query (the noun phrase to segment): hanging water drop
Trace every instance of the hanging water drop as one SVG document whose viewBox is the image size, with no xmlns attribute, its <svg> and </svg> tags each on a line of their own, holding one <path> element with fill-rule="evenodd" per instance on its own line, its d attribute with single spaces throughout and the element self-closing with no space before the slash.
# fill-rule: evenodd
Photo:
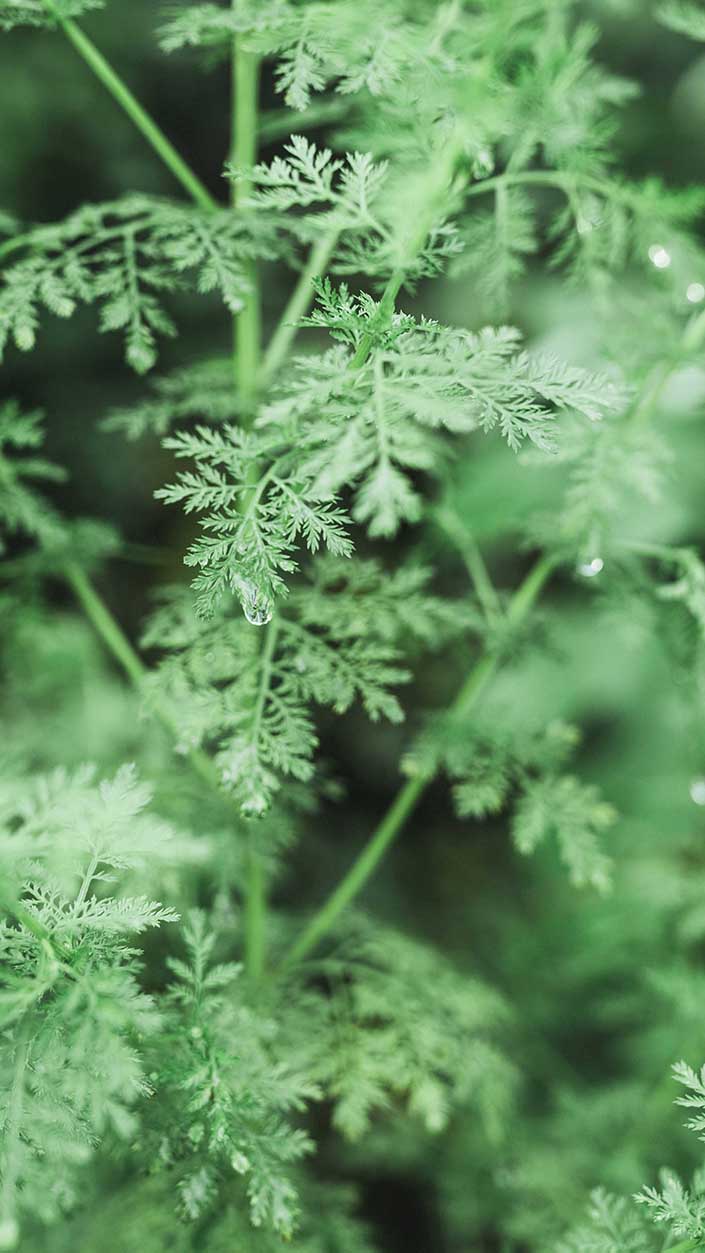
<svg viewBox="0 0 705 1253">
<path fill-rule="evenodd" d="M 241 803 L 240 808 L 240 812 L 243 818 L 248 819 L 262 819 L 267 813 L 270 806 L 269 798 L 265 792 L 253 790 Z"/>
<path fill-rule="evenodd" d="M 596 556 L 586 561 L 579 563 L 577 567 L 577 573 L 583 577 L 587 578 L 591 578 L 599 575 L 604 568 L 604 561 L 600 556 Z"/>
<path fill-rule="evenodd" d="M 690 784 L 689 793 L 691 798 L 694 803 L 699 806 L 705 806 L 705 778 L 701 777 L 694 778 Z"/>
<path fill-rule="evenodd" d="M 232 1169 L 239 1174 L 245 1174 L 250 1169 L 251 1165 L 250 1161 L 244 1153 L 239 1150 L 235 1150 L 232 1155 L 231 1160 Z"/>
<path fill-rule="evenodd" d="M 654 266 L 658 269 L 665 269 L 669 267 L 672 259 L 670 254 L 666 248 L 659 244 L 654 244 L 649 247 L 648 252 L 649 258 Z"/>
<path fill-rule="evenodd" d="M 251 583 L 243 580 L 240 586 L 239 592 L 244 616 L 250 624 L 257 626 L 264 626 L 271 621 L 273 614 L 273 607 L 271 599 L 263 594 Z"/>
</svg>

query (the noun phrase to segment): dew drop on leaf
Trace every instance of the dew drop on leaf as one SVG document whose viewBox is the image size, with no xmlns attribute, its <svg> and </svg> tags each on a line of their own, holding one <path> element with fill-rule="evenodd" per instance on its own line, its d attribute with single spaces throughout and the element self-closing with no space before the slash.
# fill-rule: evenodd
<svg viewBox="0 0 705 1253">
<path fill-rule="evenodd" d="M 583 577 L 587 578 L 591 578 L 600 574 L 604 568 L 604 561 L 600 556 L 596 556 L 586 561 L 579 563 L 577 567 L 577 573 Z"/>
<path fill-rule="evenodd" d="M 242 816 L 247 819 L 258 819 L 264 817 L 267 813 L 269 809 L 269 801 L 265 793 L 253 792 L 241 803 L 240 810 Z"/>
<path fill-rule="evenodd" d="M 243 581 L 240 590 L 240 597 L 244 616 L 250 624 L 257 626 L 264 626 L 271 621 L 273 614 L 273 606 L 269 597 L 260 593 L 251 583 Z"/>
<path fill-rule="evenodd" d="M 705 778 L 701 777 L 694 778 L 690 784 L 689 793 L 691 798 L 694 803 L 699 806 L 705 806 Z"/>
</svg>

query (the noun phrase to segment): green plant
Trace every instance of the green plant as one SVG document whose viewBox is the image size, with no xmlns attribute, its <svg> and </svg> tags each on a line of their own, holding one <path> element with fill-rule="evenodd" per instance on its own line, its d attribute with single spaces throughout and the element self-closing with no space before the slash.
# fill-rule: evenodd
<svg viewBox="0 0 705 1253">
<path fill-rule="evenodd" d="M 604 1095 L 564 1077 L 547 1007 L 527 1004 L 519 919 L 505 911 L 502 963 L 442 953 L 393 908 L 390 922 L 351 909 L 425 797 L 439 798 L 447 775 L 458 821 L 536 858 L 550 948 L 552 925 L 570 927 L 574 956 L 556 956 L 557 989 L 646 973 L 624 1016 L 677 986 L 686 1005 L 702 994 L 691 950 L 705 933 L 688 858 L 702 887 L 700 851 L 649 847 L 629 868 L 630 827 L 641 810 L 607 802 L 620 777 L 583 768 L 577 723 L 591 714 L 573 665 L 550 671 L 556 656 L 586 652 L 571 601 L 610 639 L 638 619 L 681 679 L 669 726 L 696 725 L 702 688 L 705 569 L 683 520 L 669 512 L 668 467 L 687 461 L 681 424 L 659 424 L 673 379 L 697 362 L 705 343 L 705 257 L 696 237 L 703 192 L 625 178 L 615 170 L 617 110 L 634 99 L 632 84 L 604 69 L 573 0 L 243 0 L 171 7 L 159 24 L 161 49 L 232 66 L 231 145 L 222 169 L 230 203 L 214 198 L 77 22 L 101 0 L 5 0 L 0 25 L 62 33 L 153 149 L 177 185 L 173 199 L 127 187 L 118 199 L 76 206 L 62 221 L 32 227 L 1 219 L 0 349 L 8 360 L 41 344 L 46 317 L 67 320 L 95 306 L 99 331 L 121 333 L 127 366 L 145 376 L 196 297 L 219 298 L 234 329 L 233 351 L 183 362 L 129 402 L 106 406 L 102 427 L 131 441 L 155 436 L 178 464 L 155 497 L 198 518 L 184 556 L 193 584 L 155 582 L 158 599 L 137 647 L 96 589 L 107 563 L 131 549 L 103 524 L 65 515 L 37 486 L 64 474 L 37 455 L 43 420 L 11 400 L 0 409 L 0 479 L 6 719 L 15 732 L 0 775 L 1 1020 L 0 1248 L 95 1247 L 106 1238 L 96 1217 L 119 1209 L 115 1248 L 274 1249 L 284 1237 L 308 1253 L 363 1253 L 379 1245 L 351 1185 L 386 1159 L 408 1165 L 444 1200 L 443 1246 L 648 1250 L 660 1229 L 673 1250 L 703 1247 L 702 1178 L 687 1191 L 673 1172 L 630 1202 L 598 1189 L 586 1224 L 571 1229 L 587 1190 L 600 1182 L 628 1193 L 635 1170 L 651 1171 L 649 1112 L 604 1180 L 600 1144 L 638 1096 L 625 1083 Z M 406 740 L 382 730 L 373 743 L 399 755 L 401 781 L 386 810 L 337 879 L 317 836 L 346 805 L 336 773 L 332 713 L 399 726 L 410 683 L 432 672 Z M 578 351 L 533 346 L 505 319 L 528 276 L 554 271 L 558 291 L 577 290 L 593 336 Z M 435 295 L 448 274 L 473 296 L 472 328 L 440 318 Z M 289 888 L 291 867 L 322 859 L 320 904 Z M 664 5 L 656 14 L 670 29 L 700 37 L 697 5 Z M 503 924 L 502 864 L 485 881 L 490 936 Z M 273 274 L 286 290 L 272 324 L 262 295 Z M 683 1064 L 676 1074 L 701 1109 L 704 1080 Z M 672 953 L 665 943 L 685 899 L 689 910 Z M 281 103 L 261 118 L 262 77 Z M 95 635 L 59 599 L 67 587 Z M 132 555 L 159 570 L 160 553 L 142 548 Z M 530 1097 L 536 1073 L 549 1091 L 543 1105 Z M 582 1160 L 583 1125 L 595 1140 Z M 585 905 L 572 887 L 598 891 Z"/>
</svg>

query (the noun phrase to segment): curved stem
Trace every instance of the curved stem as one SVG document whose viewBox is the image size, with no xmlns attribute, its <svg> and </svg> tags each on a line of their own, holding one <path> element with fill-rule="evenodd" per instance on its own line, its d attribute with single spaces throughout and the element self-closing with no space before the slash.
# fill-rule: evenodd
<svg viewBox="0 0 705 1253">
<path fill-rule="evenodd" d="M 69 563 L 62 572 L 87 617 L 113 657 L 136 689 L 141 690 L 147 669 L 120 626 L 94 587 L 83 569 L 74 563 Z M 189 752 L 189 760 L 196 773 L 210 786 L 219 789 L 220 780 L 217 768 L 209 756 L 199 748 Z M 173 721 L 164 710 L 157 707 L 155 711 L 157 717 L 170 734 L 174 733 Z"/>
<path fill-rule="evenodd" d="M 217 203 L 201 181 L 182 158 L 157 124 L 118 75 L 104 56 L 73 20 L 61 17 L 51 0 L 44 0 L 46 9 L 56 21 L 79 54 L 127 115 L 173 175 L 199 207 L 211 212 L 217 208 Z"/>
<path fill-rule="evenodd" d="M 502 608 L 500 600 L 489 573 L 480 549 L 472 534 L 463 526 L 452 512 L 444 509 L 435 514 L 439 525 L 446 533 L 458 550 L 468 571 L 472 583 L 488 624 L 497 626 L 502 617 Z"/>
<path fill-rule="evenodd" d="M 340 914 L 366 884 L 389 847 L 401 830 L 436 774 L 435 768 L 426 767 L 404 783 L 386 813 L 348 872 L 304 929 L 282 963 L 284 971 L 306 957 L 332 927 Z M 523 581 L 510 603 L 507 613 L 507 621 L 516 627 L 525 619 L 543 586 L 558 563 L 554 556 L 542 556 Z M 450 710 L 452 714 L 467 713 L 499 666 L 500 660 L 498 653 L 486 653 L 474 665 Z"/>
<path fill-rule="evenodd" d="M 642 425 L 649 421 L 657 408 L 674 369 L 678 364 L 678 360 L 666 359 L 656 365 L 647 380 L 629 414 L 629 421 L 635 426 Z M 705 310 L 697 316 L 691 319 L 685 329 L 680 346 L 683 353 L 687 354 L 696 351 L 705 341 Z"/>
<path fill-rule="evenodd" d="M 340 232 L 335 229 L 322 235 L 312 248 L 308 259 L 269 343 L 263 358 L 259 382 L 262 388 L 266 387 L 272 380 L 285 360 L 297 331 L 300 320 L 306 312 L 311 301 L 314 280 L 323 274 L 334 250 Z"/>
<path fill-rule="evenodd" d="M 559 171 L 540 171 L 528 170 L 515 172 L 507 171 L 470 185 L 465 192 L 467 197 L 475 197 L 503 187 L 518 185 L 546 186 L 569 194 L 579 186 L 605 198 L 618 199 L 629 204 L 635 204 L 635 197 L 629 189 L 618 185 L 610 185 L 595 177 L 572 174 L 564 174 Z"/>
<path fill-rule="evenodd" d="M 130 680 L 137 687 L 141 686 L 146 670 L 140 658 L 100 597 L 82 568 L 76 564 L 72 563 L 65 567 L 65 576 L 82 608 L 98 633 Z"/>
</svg>

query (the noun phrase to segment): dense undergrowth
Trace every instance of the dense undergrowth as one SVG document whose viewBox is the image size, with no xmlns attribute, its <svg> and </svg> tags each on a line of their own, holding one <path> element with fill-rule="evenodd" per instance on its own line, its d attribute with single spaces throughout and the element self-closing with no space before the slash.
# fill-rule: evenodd
<svg viewBox="0 0 705 1253">
<path fill-rule="evenodd" d="M 38 108 L 50 66 L 67 88 L 64 120 L 87 145 L 80 178 L 52 191 L 53 217 L 28 194 L 43 162 L 9 148 L 17 189 L 0 211 L 0 481 L 3 746 L 0 755 L 0 1249 L 269 1251 L 288 1241 L 305 1253 L 464 1253 L 472 1249 L 632 1253 L 705 1248 L 705 1068 L 705 827 L 705 585 L 701 419 L 705 338 L 704 191 L 628 145 L 639 115 L 640 77 L 614 68 L 620 37 L 647 32 L 697 78 L 705 12 L 696 2 L 591 7 L 564 0 L 243 0 L 118 11 L 100 0 L 6 0 L 0 6 L 10 116 L 16 48 Z M 187 160 L 127 84 L 132 73 L 150 98 L 157 68 L 189 101 Z"/>
</svg>

